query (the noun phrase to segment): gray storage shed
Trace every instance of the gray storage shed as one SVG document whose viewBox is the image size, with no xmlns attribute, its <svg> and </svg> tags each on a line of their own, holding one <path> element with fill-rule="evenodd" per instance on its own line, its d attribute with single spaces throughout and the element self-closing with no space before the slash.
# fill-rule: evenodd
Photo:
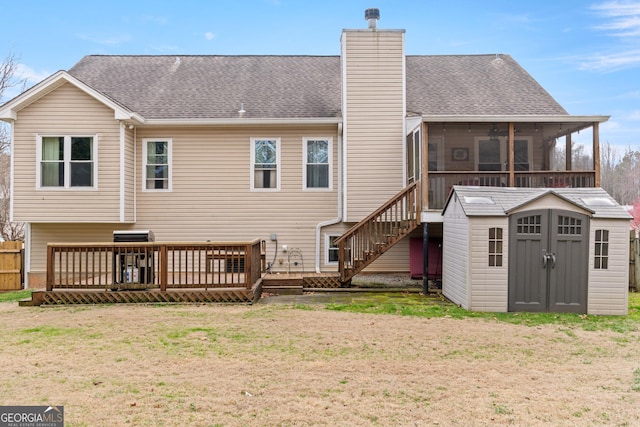
<svg viewBox="0 0 640 427">
<path fill-rule="evenodd" d="M 515 311 L 544 311 L 615 315 L 626 315 L 628 308 L 628 264 L 629 250 L 628 235 L 630 214 L 601 188 L 522 188 L 453 186 L 443 211 L 443 295 L 468 310 L 500 312 Z"/>
</svg>

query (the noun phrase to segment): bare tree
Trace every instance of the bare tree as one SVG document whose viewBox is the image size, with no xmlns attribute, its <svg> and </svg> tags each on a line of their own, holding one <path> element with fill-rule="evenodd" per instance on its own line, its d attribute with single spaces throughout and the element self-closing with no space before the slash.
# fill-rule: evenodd
<svg viewBox="0 0 640 427">
<path fill-rule="evenodd" d="M 0 125 L 0 236 L 5 240 L 23 240 L 24 236 L 24 224 L 11 222 L 10 213 L 11 196 L 10 167 L 11 163 L 9 150 L 11 141 L 9 135 L 7 124 L 2 122 Z M 9 54 L 0 64 L 0 104 L 3 100 L 4 94 L 7 89 L 20 85 L 23 82 L 16 77 L 17 64 L 17 60 L 14 54 Z"/>
</svg>

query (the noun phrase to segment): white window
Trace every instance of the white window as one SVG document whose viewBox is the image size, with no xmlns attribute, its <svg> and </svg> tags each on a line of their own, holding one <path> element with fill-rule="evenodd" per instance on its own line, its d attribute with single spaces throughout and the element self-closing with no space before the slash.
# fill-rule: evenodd
<svg viewBox="0 0 640 427">
<path fill-rule="evenodd" d="M 143 139 L 143 157 L 144 161 L 143 174 L 143 190 L 148 191 L 170 191 L 172 188 L 172 182 L 171 178 L 172 174 L 171 166 L 172 156 L 172 139 L 158 138 L 156 139 Z"/>
<path fill-rule="evenodd" d="M 303 160 L 304 164 L 303 173 L 303 189 L 332 189 L 332 139 L 328 138 L 305 138 L 303 141 L 304 148 L 303 153 Z"/>
<path fill-rule="evenodd" d="M 508 147 L 507 137 L 496 136 L 494 137 L 476 138 L 475 153 L 476 165 L 477 171 L 504 171 L 508 170 Z M 517 137 L 514 141 L 514 171 L 527 171 L 532 170 L 532 147 L 531 138 L 527 137 Z"/>
<path fill-rule="evenodd" d="M 325 264 L 338 264 L 339 260 L 339 252 L 338 247 L 334 242 L 341 236 L 338 234 L 325 234 Z"/>
<path fill-rule="evenodd" d="M 38 163 L 36 173 L 37 184 L 38 188 L 54 188 L 93 189 L 97 188 L 97 136 L 75 136 L 65 135 L 45 136 L 38 136 L 37 150 Z"/>
<path fill-rule="evenodd" d="M 251 190 L 271 190 L 276 191 L 280 190 L 280 138 L 251 138 Z"/>
</svg>

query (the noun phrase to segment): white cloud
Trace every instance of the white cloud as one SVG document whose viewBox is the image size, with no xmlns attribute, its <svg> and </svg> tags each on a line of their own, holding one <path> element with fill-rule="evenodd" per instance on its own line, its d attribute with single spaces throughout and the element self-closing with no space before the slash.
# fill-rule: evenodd
<svg viewBox="0 0 640 427">
<path fill-rule="evenodd" d="M 605 72 L 613 71 L 640 66 L 640 50 L 631 50 L 616 53 L 593 55 L 583 59 L 580 68 L 586 70 Z"/>
<path fill-rule="evenodd" d="M 209 41 L 214 39 L 215 38 L 215 34 L 211 32 L 205 32 L 204 35 L 205 39 Z"/>
<path fill-rule="evenodd" d="M 37 71 L 23 64 L 17 64 L 16 71 L 15 75 L 18 80 L 24 80 L 29 83 L 35 84 L 43 80 L 52 74 L 51 72 L 47 71 Z"/>
<path fill-rule="evenodd" d="M 86 34 L 78 34 L 75 36 L 82 40 L 88 41 L 94 43 L 105 46 L 113 46 L 122 44 L 127 42 L 131 40 L 131 36 L 127 34 L 118 35 L 102 38 L 93 37 Z"/>
<path fill-rule="evenodd" d="M 636 37 L 640 36 L 640 2 L 616 1 L 610 1 L 594 5 L 590 8 L 595 11 L 600 15 L 608 19 L 606 23 L 593 27 L 596 29 L 608 31 L 613 35 L 619 37 Z"/>
<path fill-rule="evenodd" d="M 143 15 L 141 18 L 143 22 L 146 22 L 160 25 L 164 25 L 168 23 L 168 19 L 166 17 L 150 15 Z"/>
</svg>

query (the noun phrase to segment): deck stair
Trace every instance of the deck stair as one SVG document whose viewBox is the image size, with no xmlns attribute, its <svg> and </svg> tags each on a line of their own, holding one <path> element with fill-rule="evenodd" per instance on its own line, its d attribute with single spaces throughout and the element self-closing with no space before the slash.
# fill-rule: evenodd
<svg viewBox="0 0 640 427">
<path fill-rule="evenodd" d="M 335 241 L 338 248 L 340 281 L 347 284 L 351 279 L 415 229 L 420 225 L 420 214 L 421 210 L 418 183 L 413 183 L 405 188 L 371 214 L 352 227 Z"/>
</svg>

